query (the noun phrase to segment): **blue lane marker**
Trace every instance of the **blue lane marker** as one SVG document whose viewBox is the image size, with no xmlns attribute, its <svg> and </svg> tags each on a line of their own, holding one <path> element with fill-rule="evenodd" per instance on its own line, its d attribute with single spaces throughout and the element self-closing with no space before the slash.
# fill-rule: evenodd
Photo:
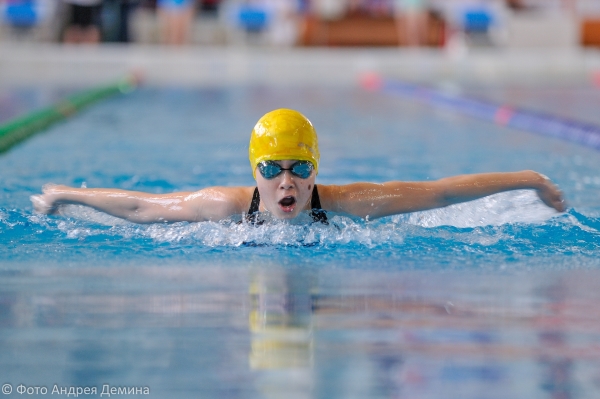
<svg viewBox="0 0 600 399">
<path fill-rule="evenodd" d="M 485 101 L 467 97 L 450 95 L 425 87 L 399 81 L 383 80 L 373 76 L 363 78 L 362 84 L 367 88 L 381 91 L 387 93 L 421 101 L 421 102 L 458 112 L 462 114 L 489 121 L 499 125 L 561 139 L 600 150 L 600 126 L 560 117 L 553 115 L 521 109 L 507 105 L 500 105 Z"/>
</svg>

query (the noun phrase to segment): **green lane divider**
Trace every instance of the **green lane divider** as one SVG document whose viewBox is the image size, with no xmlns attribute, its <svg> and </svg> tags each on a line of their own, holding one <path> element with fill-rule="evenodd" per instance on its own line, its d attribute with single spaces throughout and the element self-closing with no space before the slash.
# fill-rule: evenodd
<svg viewBox="0 0 600 399">
<path fill-rule="evenodd" d="M 52 106 L 35 111 L 20 117 L 15 118 L 0 126 L 0 153 L 6 152 L 12 147 L 31 136 L 45 129 L 51 125 L 72 115 L 93 103 L 110 96 L 120 93 L 127 93 L 132 91 L 139 85 L 140 81 L 139 76 L 132 74 L 114 83 L 82 91 L 72 95 Z"/>
</svg>

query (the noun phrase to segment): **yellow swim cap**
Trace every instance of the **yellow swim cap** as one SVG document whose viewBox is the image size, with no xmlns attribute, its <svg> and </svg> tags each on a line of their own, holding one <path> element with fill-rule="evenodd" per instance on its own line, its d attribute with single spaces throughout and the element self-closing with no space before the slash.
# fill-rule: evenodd
<svg viewBox="0 0 600 399">
<path fill-rule="evenodd" d="M 256 124 L 251 134 L 249 149 L 249 157 L 254 178 L 256 171 L 256 166 L 261 162 L 271 160 L 296 160 L 311 161 L 317 174 L 320 156 L 318 146 L 317 134 L 311 122 L 303 115 L 296 111 L 288 109 L 278 109 L 265 114 Z"/>
</svg>

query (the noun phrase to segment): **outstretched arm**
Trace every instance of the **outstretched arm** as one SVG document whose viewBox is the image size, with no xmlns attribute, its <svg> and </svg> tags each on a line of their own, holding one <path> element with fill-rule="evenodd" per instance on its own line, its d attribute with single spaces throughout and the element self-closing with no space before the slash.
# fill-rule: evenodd
<svg viewBox="0 0 600 399">
<path fill-rule="evenodd" d="M 324 192 L 322 196 L 325 208 L 335 211 L 373 219 L 396 214 L 437 208 L 472 200 L 505 191 L 521 189 L 535 189 L 542 202 L 560 212 L 565 211 L 565 204 L 560 190 L 546 177 L 534 171 L 520 171 L 522 172 L 491 173 L 453 176 L 430 182 L 400 182 L 396 181 L 379 184 L 369 183 L 358 183 L 341 186 L 323 186 Z"/>
<path fill-rule="evenodd" d="M 241 187 L 218 187 L 208 188 L 195 192 L 182 192 L 166 194 L 154 194 L 116 189 L 92 188 L 74 188 L 66 186 L 49 184 L 43 187 L 43 194 L 31 196 L 31 200 L 37 212 L 49 214 L 57 212 L 59 206 L 65 204 L 74 204 L 85 205 L 114 216 L 138 223 L 142 223 L 219 220 L 242 212 L 247 201 L 247 188 Z"/>
</svg>

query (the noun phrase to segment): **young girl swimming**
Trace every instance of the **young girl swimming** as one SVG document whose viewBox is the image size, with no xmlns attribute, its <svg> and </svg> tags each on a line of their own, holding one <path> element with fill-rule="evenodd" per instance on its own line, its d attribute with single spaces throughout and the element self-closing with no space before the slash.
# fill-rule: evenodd
<svg viewBox="0 0 600 399">
<path fill-rule="evenodd" d="M 474 174 L 449 177 L 434 181 L 412 182 L 393 181 L 382 183 L 362 182 L 344 185 L 315 185 L 320 157 L 317 134 L 311 122 L 299 112 L 288 109 L 278 109 L 265 114 L 256 124 L 250 136 L 249 156 L 257 187 L 208 187 L 195 192 L 178 192 L 167 194 L 154 194 L 116 189 L 94 188 L 79 188 L 50 184 L 43 186 L 43 194 L 30 197 L 36 212 L 48 214 L 56 213 L 62 204 L 80 204 L 137 223 L 218 221 L 235 215 L 246 215 L 247 220 L 255 223 L 259 212 L 268 212 L 276 219 L 295 219 L 302 211 L 309 211 L 314 221 L 326 222 L 328 211 L 370 219 L 442 207 L 479 198 L 501 192 L 520 189 L 534 189 L 545 204 L 559 212 L 565 211 L 565 203 L 560 190 L 546 176 L 532 171 Z"/>
</svg>

